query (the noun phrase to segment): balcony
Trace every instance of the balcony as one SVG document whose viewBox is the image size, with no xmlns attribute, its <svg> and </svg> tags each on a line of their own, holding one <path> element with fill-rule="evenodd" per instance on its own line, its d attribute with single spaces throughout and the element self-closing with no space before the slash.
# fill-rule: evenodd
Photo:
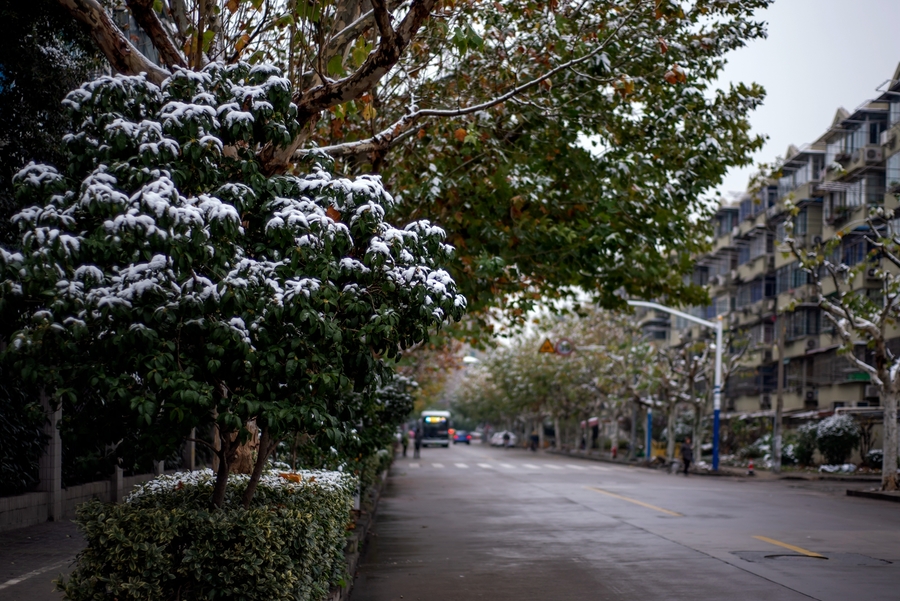
<svg viewBox="0 0 900 601">
<path fill-rule="evenodd" d="M 854 212 L 855 207 L 842 206 L 835 208 L 830 216 L 826 220 L 827 223 L 833 227 L 838 228 L 850 220 Z"/>
</svg>

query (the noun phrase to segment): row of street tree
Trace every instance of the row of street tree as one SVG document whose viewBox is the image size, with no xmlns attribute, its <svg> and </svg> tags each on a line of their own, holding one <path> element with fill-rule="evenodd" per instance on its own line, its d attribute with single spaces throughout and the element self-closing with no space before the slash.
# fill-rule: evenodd
<svg viewBox="0 0 900 601">
<path fill-rule="evenodd" d="M 675 433 L 678 416 L 690 417 L 696 456 L 700 457 L 700 446 L 710 438 L 704 421 L 712 402 L 714 339 L 693 340 L 677 347 L 656 343 L 646 337 L 631 315 L 582 306 L 577 317 L 544 319 L 535 331 L 491 352 L 469 376 L 458 396 L 457 407 L 467 418 L 499 424 L 523 422 L 543 435 L 543 423 L 552 421 L 556 435 L 555 445 L 576 448 L 581 444 L 582 424 L 597 416 L 612 423 L 614 430 L 610 437 L 615 445 L 621 436 L 630 437 L 629 453 L 634 457 L 639 414 L 649 408 L 665 416 L 667 433 Z M 738 364 L 746 347 L 744 338 L 729 336 L 726 342 L 723 375 L 725 383 Z M 544 339 L 570 341 L 575 350 L 567 355 L 537 352 Z M 667 456 L 670 461 L 675 455 L 675 435 L 667 435 Z M 619 423 L 627 423 L 630 431 L 619 434 Z"/>
</svg>

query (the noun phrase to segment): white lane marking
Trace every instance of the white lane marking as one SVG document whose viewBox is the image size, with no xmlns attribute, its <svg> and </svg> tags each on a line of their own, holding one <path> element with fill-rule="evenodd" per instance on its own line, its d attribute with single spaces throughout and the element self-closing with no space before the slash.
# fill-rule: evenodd
<svg viewBox="0 0 900 601">
<path fill-rule="evenodd" d="M 583 466 L 576 465 L 570 464 L 566 464 L 566 467 L 577 470 L 584 470 L 587 469 Z"/>
<path fill-rule="evenodd" d="M 444 465 L 441 463 L 432 463 L 432 466 L 436 468 L 444 468 Z"/>
<path fill-rule="evenodd" d="M 467 464 L 463 463 L 455 463 L 455 466 L 459 468 L 467 469 L 469 467 Z"/>
<path fill-rule="evenodd" d="M 531 469 L 536 469 L 534 470 L 541 469 L 537 466 L 532 464 L 523 464 L 524 467 Z"/>
<path fill-rule="evenodd" d="M 506 468 L 510 469 L 514 469 L 514 466 L 510 464 L 502 463 L 501 462 L 500 466 Z"/>
<path fill-rule="evenodd" d="M 478 463 L 477 465 L 482 468 L 487 469 L 493 469 L 493 466 L 489 465 L 491 464 L 483 463 Z"/>
<path fill-rule="evenodd" d="M 590 469 L 601 471 L 610 471 L 610 469 L 609 467 L 599 466 L 590 466 Z"/>
<path fill-rule="evenodd" d="M 419 468 L 420 466 L 420 464 L 418 463 L 410 463 L 409 466 L 411 468 Z"/>
<path fill-rule="evenodd" d="M 7 582 L 0 583 L 0 590 L 10 587 L 30 578 L 63 566 L 69 563 L 72 560 L 66 560 L 47 566 L 43 567 L 15 578 L 5 581 Z"/>
<path fill-rule="evenodd" d="M 557 465 L 549 464 L 542 464 L 546 467 L 556 470 L 561 470 L 565 468 L 563 468 Z"/>
</svg>

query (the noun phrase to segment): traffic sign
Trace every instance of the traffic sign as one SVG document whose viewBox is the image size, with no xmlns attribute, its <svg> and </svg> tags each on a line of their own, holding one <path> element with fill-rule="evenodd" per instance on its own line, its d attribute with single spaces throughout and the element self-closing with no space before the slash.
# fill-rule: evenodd
<svg viewBox="0 0 900 601">
<path fill-rule="evenodd" d="M 555 353 L 556 351 L 555 347 L 551 342 L 549 338 L 542 342 L 544 343 L 540 346 L 539 353 Z"/>
<path fill-rule="evenodd" d="M 574 346 L 570 340 L 564 338 L 560 339 L 555 348 L 556 352 L 561 355 L 567 355 L 571 354 L 574 350 Z"/>
</svg>

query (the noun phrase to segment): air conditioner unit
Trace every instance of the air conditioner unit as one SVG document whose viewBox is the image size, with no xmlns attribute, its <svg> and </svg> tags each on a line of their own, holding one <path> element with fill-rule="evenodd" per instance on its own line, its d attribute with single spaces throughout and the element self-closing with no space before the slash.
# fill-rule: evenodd
<svg viewBox="0 0 900 601">
<path fill-rule="evenodd" d="M 881 132 L 880 138 L 880 142 L 881 146 L 885 146 L 889 148 L 889 149 L 893 149 L 896 143 L 896 136 L 893 131 L 889 130 Z"/>
<path fill-rule="evenodd" d="M 873 146 L 868 146 L 861 150 L 865 164 L 871 164 L 883 162 L 883 150 L 881 147 Z"/>
<path fill-rule="evenodd" d="M 817 390 L 808 390 L 805 395 L 806 401 L 816 401 L 817 399 Z"/>
<path fill-rule="evenodd" d="M 876 385 L 866 385 L 864 392 L 864 397 L 867 398 L 877 397 L 880 396 L 880 387 Z"/>
<path fill-rule="evenodd" d="M 877 272 L 877 268 L 872 267 L 874 268 L 868 268 L 866 271 L 866 278 L 869 279 L 877 280 L 881 280 L 882 278 L 878 276 Z"/>
<path fill-rule="evenodd" d="M 763 354 L 763 361 L 766 362 L 771 362 L 773 359 L 773 355 L 771 350 L 765 350 Z"/>
<path fill-rule="evenodd" d="M 806 348 L 809 349 L 813 349 L 817 348 L 818 344 L 818 340 L 815 338 L 811 338 L 807 340 L 806 344 Z"/>
<path fill-rule="evenodd" d="M 813 245 L 814 245 L 818 246 L 822 244 L 823 241 L 821 236 L 815 236 L 813 239 Z"/>
<path fill-rule="evenodd" d="M 763 394 L 760 398 L 760 409 L 763 410 L 771 409 L 771 396 L 767 394 Z"/>
</svg>

